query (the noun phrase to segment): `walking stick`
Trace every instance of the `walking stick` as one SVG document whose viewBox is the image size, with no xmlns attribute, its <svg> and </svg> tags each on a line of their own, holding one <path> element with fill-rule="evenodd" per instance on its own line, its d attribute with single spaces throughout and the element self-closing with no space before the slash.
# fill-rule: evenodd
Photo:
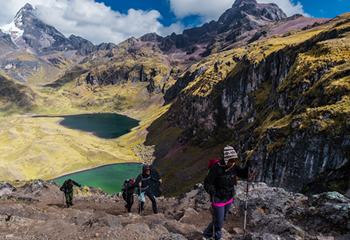
<svg viewBox="0 0 350 240">
<path fill-rule="evenodd" d="M 213 234 L 212 238 L 215 239 L 215 214 L 213 205 L 214 201 L 214 194 L 212 197 L 212 204 L 213 218 Z"/>
<path fill-rule="evenodd" d="M 246 224 L 247 208 L 248 195 L 249 189 L 249 183 L 250 171 L 250 167 L 248 167 L 248 174 L 247 185 L 246 200 L 245 205 L 245 209 L 244 224 L 244 236 L 245 238 L 246 228 Z"/>
<path fill-rule="evenodd" d="M 64 197 L 65 199 L 65 194 L 63 192 L 63 206 L 65 206 Z"/>
<path fill-rule="evenodd" d="M 139 199 L 140 204 L 139 209 L 139 214 L 141 217 L 142 213 L 142 207 L 141 194 L 141 186 L 139 189 L 140 192 Z"/>
</svg>

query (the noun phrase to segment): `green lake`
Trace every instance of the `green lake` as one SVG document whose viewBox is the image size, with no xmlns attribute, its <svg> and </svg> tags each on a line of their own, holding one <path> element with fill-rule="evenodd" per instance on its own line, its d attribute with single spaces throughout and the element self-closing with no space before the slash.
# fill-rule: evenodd
<svg viewBox="0 0 350 240">
<path fill-rule="evenodd" d="M 58 178 L 52 179 L 55 183 L 63 185 L 64 181 L 70 178 L 83 186 L 88 186 L 97 188 L 101 188 L 109 194 L 121 192 L 121 188 L 125 180 L 133 178 L 136 179 L 138 175 L 142 172 L 142 164 L 136 163 L 122 163 L 116 164 L 108 165 L 67 175 Z M 154 182 L 150 181 L 150 185 L 151 189 L 155 196 L 159 196 L 162 194 L 159 190 L 159 184 Z M 152 171 L 153 178 L 159 179 L 156 172 Z"/>
</svg>

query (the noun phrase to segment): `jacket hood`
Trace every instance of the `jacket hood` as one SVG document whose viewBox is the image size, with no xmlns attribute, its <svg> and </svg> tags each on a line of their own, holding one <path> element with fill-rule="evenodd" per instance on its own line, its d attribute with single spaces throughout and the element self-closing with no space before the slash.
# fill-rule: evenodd
<svg viewBox="0 0 350 240">
<path fill-rule="evenodd" d="M 142 171 L 143 175 L 147 174 L 145 173 L 146 169 L 150 169 L 151 168 L 147 165 L 143 165 Z"/>
</svg>

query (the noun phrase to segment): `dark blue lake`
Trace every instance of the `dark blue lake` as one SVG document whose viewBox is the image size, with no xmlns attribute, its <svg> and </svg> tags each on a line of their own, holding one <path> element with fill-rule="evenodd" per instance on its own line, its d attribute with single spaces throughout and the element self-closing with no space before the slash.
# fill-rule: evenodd
<svg viewBox="0 0 350 240">
<path fill-rule="evenodd" d="M 128 117 L 123 115 L 106 113 L 99 114 L 89 114 L 73 115 L 61 116 L 65 119 L 60 122 L 60 124 L 68 128 L 75 129 L 79 130 L 93 133 L 97 137 L 109 139 L 112 138 L 116 138 L 130 132 L 130 130 L 138 125 L 139 121 Z"/>
</svg>

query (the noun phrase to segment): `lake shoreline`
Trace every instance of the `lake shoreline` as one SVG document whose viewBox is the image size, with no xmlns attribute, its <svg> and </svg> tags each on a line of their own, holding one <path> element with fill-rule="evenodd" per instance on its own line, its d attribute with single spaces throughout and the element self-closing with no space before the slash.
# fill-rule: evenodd
<svg viewBox="0 0 350 240">
<path fill-rule="evenodd" d="M 56 177 L 49 179 L 47 180 L 52 180 L 66 176 L 72 174 L 85 171 L 95 169 L 100 167 L 104 167 L 104 166 L 120 164 L 133 163 L 141 163 L 139 164 L 143 165 L 142 163 L 133 161 L 131 162 L 125 162 L 113 163 L 109 163 L 100 165 L 90 168 L 85 168 L 78 170 L 67 173 L 62 174 Z"/>
</svg>

